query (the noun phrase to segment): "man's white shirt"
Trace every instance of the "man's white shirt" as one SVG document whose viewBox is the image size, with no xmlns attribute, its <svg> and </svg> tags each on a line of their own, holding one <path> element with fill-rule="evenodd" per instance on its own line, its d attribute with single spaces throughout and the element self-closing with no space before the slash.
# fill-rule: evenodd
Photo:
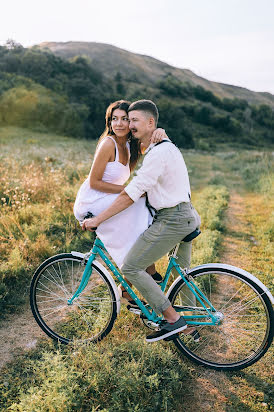
<svg viewBox="0 0 274 412">
<path fill-rule="evenodd" d="M 182 155 L 179 149 L 168 140 L 167 143 L 163 143 L 156 146 L 152 144 L 147 148 L 143 163 L 136 175 L 128 185 L 124 189 L 130 198 L 135 202 L 147 191 L 149 203 L 157 210 L 165 208 L 173 207 L 182 202 L 189 202 L 190 192 L 190 187 L 187 169 Z"/>
</svg>

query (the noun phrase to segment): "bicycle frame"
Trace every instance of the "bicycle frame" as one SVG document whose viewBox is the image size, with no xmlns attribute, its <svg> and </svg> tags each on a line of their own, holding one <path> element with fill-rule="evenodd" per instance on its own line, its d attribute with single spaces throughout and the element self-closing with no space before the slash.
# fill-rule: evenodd
<svg viewBox="0 0 274 412">
<path fill-rule="evenodd" d="M 184 318 L 189 325 L 217 325 L 220 321 L 217 312 L 211 303 L 192 280 L 185 270 L 182 270 L 176 262 L 175 252 L 171 255 L 164 279 L 161 285 L 161 289 L 164 293 L 172 270 L 174 268 L 184 281 L 186 285 L 194 295 L 195 297 L 200 303 L 202 307 L 175 307 L 175 310 L 179 312 L 184 311 L 184 312 L 189 311 L 205 311 L 205 315 L 184 315 Z M 107 251 L 102 241 L 98 238 L 96 238 L 84 271 L 79 287 L 72 297 L 68 301 L 68 305 L 72 305 L 74 300 L 82 293 L 86 286 L 92 273 L 92 264 L 98 254 L 108 267 L 139 307 L 146 318 L 150 321 L 157 323 L 162 320 L 162 315 L 158 316 L 154 310 L 150 311 L 148 307 L 144 306 L 139 298 L 125 280 L 117 269 L 104 252 L 108 252 Z"/>
</svg>

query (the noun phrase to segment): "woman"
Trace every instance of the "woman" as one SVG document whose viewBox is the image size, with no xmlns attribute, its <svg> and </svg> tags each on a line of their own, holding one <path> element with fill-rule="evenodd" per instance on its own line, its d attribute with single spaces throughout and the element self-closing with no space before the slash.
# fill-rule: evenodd
<svg viewBox="0 0 274 412">
<path fill-rule="evenodd" d="M 130 173 L 135 167 L 142 152 L 142 148 L 137 140 L 131 136 L 127 111 L 130 103 L 124 100 L 120 100 L 110 104 L 106 111 L 106 125 L 105 130 L 99 139 L 93 163 L 88 177 L 79 189 L 74 206 L 74 214 L 81 224 L 86 217 L 89 217 L 89 213 L 97 215 L 110 206 L 124 188 L 126 181 L 130 178 Z M 137 239 L 148 227 L 151 222 L 152 218 L 146 205 L 145 198 L 144 197 L 125 210 L 109 219 L 100 225 L 96 232 L 118 267 L 122 265 L 124 258 Z M 168 137 L 162 129 L 157 129 L 152 136 L 152 142 L 156 142 Z M 161 275 L 157 273 L 153 263 L 147 270 L 159 284 L 162 280 Z M 127 298 L 130 296 L 120 287 L 123 297 Z M 134 301 L 129 301 L 131 307 L 136 306 Z"/>
</svg>

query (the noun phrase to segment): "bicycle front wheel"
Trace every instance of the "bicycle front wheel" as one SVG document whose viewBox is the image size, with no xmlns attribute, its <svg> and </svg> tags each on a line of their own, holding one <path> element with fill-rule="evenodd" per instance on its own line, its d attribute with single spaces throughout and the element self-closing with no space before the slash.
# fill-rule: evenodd
<svg viewBox="0 0 274 412">
<path fill-rule="evenodd" d="M 67 254 L 59 254 L 47 260 L 39 267 L 35 273 L 31 283 L 30 294 L 30 303 L 33 314 L 37 322 L 46 334 L 52 338 L 66 344 L 74 341 L 79 342 L 89 341 L 90 342 L 97 342 L 107 335 L 111 330 L 117 315 L 117 305 L 113 288 L 105 274 L 93 263 L 92 274 L 87 285 L 81 294 L 74 301 L 72 305 L 68 305 L 68 301 L 76 291 L 81 281 L 84 269 L 82 258 Z"/>
<path fill-rule="evenodd" d="M 195 342 L 190 336 L 180 335 L 174 342 L 178 349 L 195 362 L 217 370 L 239 370 L 251 365 L 263 356 L 271 344 L 273 337 L 273 309 L 270 300 L 263 290 L 254 282 L 235 269 L 207 267 L 198 269 L 191 272 L 194 282 L 206 296 L 218 313 L 220 324 L 215 326 L 207 325 L 196 326 L 201 338 L 199 342 Z M 172 305 L 178 307 L 186 306 L 193 307 L 192 315 L 199 315 L 206 314 L 201 305 L 190 293 L 185 283 L 182 279 L 175 286 L 169 296 Z M 204 321 L 210 321 L 210 317 Z"/>
</svg>

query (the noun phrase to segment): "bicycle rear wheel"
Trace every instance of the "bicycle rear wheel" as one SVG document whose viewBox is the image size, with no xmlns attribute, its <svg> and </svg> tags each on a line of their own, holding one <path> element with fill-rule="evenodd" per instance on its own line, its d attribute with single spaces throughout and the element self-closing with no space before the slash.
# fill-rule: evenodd
<svg viewBox="0 0 274 412">
<path fill-rule="evenodd" d="M 109 333 L 112 328 L 117 315 L 117 305 L 113 288 L 109 281 L 103 272 L 93 263 L 92 274 L 87 285 L 79 297 L 75 299 L 72 305 L 68 305 L 68 301 L 76 291 L 81 281 L 84 269 L 81 258 L 68 254 L 59 254 L 47 260 L 38 268 L 33 277 L 30 290 L 30 301 L 32 312 L 37 322 L 46 334 L 52 338 L 66 344 L 74 341 L 79 342 L 89 341 L 90 342 L 96 342 L 102 339 Z"/>
<path fill-rule="evenodd" d="M 203 325 L 196 327 L 202 339 L 197 343 L 189 336 L 180 335 L 174 342 L 178 349 L 196 363 L 218 370 L 239 370 L 251 365 L 263 356 L 271 344 L 273 337 L 273 309 L 270 300 L 263 290 L 254 282 L 235 270 L 224 268 L 209 267 L 196 269 L 190 273 L 194 281 L 216 309 L 221 320 L 220 326 Z M 174 287 L 169 296 L 172 305 L 177 307 L 184 306 L 193 307 L 193 295 L 190 297 L 188 288 L 182 279 Z M 198 308 L 191 313 L 200 315 L 205 313 L 198 301 L 194 305 Z"/>
</svg>

